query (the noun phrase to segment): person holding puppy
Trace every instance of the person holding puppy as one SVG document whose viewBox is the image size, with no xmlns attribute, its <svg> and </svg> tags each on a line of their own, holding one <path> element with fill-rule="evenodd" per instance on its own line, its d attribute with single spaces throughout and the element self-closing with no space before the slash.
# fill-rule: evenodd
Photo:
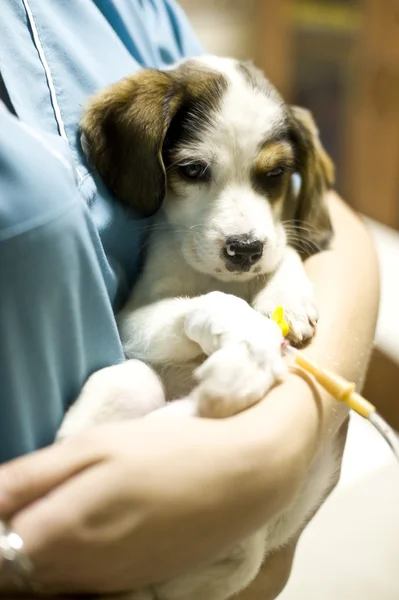
<svg viewBox="0 0 399 600">
<path fill-rule="evenodd" d="M 146 3 L 131 0 L 54 3 L 31 0 L 5 0 L 0 25 L 0 69 L 2 84 L 0 111 L 0 316 L 1 327 L 0 516 L 20 537 L 33 568 L 21 577 L 27 593 L 118 593 L 167 579 L 218 554 L 287 506 L 305 478 L 319 449 L 333 435 L 342 454 L 347 411 L 302 375 L 292 372 L 264 401 L 240 415 L 224 420 L 189 419 L 184 422 L 145 420 L 104 425 L 50 447 L 65 410 L 92 372 L 124 360 L 113 313 L 123 304 L 140 268 L 140 253 L 148 223 L 130 218 L 87 165 L 79 140 L 78 124 L 84 102 L 94 91 L 142 67 L 162 68 L 177 60 L 203 52 L 179 8 L 170 0 L 156 0 Z M 378 276 L 374 249 L 362 223 L 332 191 L 328 198 L 335 234 L 330 250 L 310 258 L 305 266 L 315 286 L 321 316 L 317 335 L 306 352 L 362 386 L 373 339 L 378 303 Z M 297 539 L 267 559 L 255 583 L 243 593 L 242 598 L 275 598 L 288 578 Z M 3 597 L 18 588 L 13 567 L 3 560 L 0 566 L 0 589 Z"/>
</svg>

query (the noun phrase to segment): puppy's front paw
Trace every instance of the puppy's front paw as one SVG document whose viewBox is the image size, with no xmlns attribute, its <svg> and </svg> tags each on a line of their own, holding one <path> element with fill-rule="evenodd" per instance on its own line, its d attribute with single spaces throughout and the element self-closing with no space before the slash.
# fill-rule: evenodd
<svg viewBox="0 0 399 600">
<path fill-rule="evenodd" d="M 293 305 L 284 307 L 285 317 L 290 326 L 290 330 L 287 337 L 292 344 L 296 346 L 302 346 L 309 342 L 313 337 L 315 333 L 318 320 L 318 311 L 315 302 L 309 298 L 304 298 L 297 306 Z"/>
<path fill-rule="evenodd" d="M 318 320 L 318 311 L 313 296 L 312 291 L 308 290 L 305 294 L 299 294 L 293 291 L 292 294 L 282 293 L 272 294 L 266 298 L 262 298 L 262 302 L 256 308 L 261 313 L 268 316 L 272 315 L 277 306 L 282 306 L 284 310 L 285 319 L 288 323 L 290 328 L 287 338 L 294 346 L 303 346 L 313 338 Z"/>
<path fill-rule="evenodd" d="M 195 310 L 191 311 L 186 317 L 184 325 L 186 334 L 189 339 L 197 343 L 202 349 L 205 354 L 209 356 L 226 344 L 226 340 L 233 334 L 237 340 L 237 334 L 242 337 L 242 324 L 250 319 L 254 311 L 247 302 L 233 295 L 215 291 L 198 298 Z"/>
<path fill-rule="evenodd" d="M 245 333 L 240 339 L 234 336 L 217 351 L 212 354 L 196 371 L 196 376 L 198 383 L 192 394 L 197 403 L 198 414 L 203 417 L 218 418 L 224 418 L 238 413 L 261 400 L 272 386 L 287 370 L 281 354 L 281 344 L 282 338 L 280 330 L 274 322 L 258 314 L 255 319 L 244 329 Z"/>
</svg>

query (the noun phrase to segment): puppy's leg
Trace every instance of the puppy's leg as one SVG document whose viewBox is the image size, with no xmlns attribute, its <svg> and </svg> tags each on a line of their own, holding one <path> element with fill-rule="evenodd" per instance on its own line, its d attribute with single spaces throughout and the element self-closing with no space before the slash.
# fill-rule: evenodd
<svg viewBox="0 0 399 600">
<path fill-rule="evenodd" d="M 83 388 L 81 393 L 66 414 L 56 438 L 61 439 L 67 436 L 75 434 L 89 427 L 103 423 L 124 420 L 141 417 L 163 406 L 165 402 L 163 388 L 160 380 L 155 372 L 143 362 L 136 360 L 130 360 L 123 363 L 102 369 L 91 375 Z"/>
<path fill-rule="evenodd" d="M 305 343 L 313 337 L 318 319 L 318 313 L 314 298 L 312 286 L 304 269 L 302 261 L 295 250 L 288 248 L 284 259 L 279 268 L 265 287 L 256 295 L 252 304 L 255 310 L 264 315 L 271 316 L 276 307 L 281 305 L 284 309 L 286 318 L 290 325 L 289 340 L 298 345 Z"/>
<path fill-rule="evenodd" d="M 233 296 L 230 305 L 219 303 L 219 298 L 216 294 L 212 325 L 205 313 L 198 312 L 188 319 L 186 327 L 192 340 L 196 339 L 203 348 L 214 349 L 214 353 L 195 371 L 198 385 L 190 395 L 198 402 L 198 412 L 201 417 L 224 418 L 237 413 L 260 401 L 275 382 L 279 378 L 287 371 L 281 353 L 282 334 L 275 322 L 251 309 L 247 303 Z"/>
<path fill-rule="evenodd" d="M 185 327 L 185 322 L 187 317 L 204 305 L 208 304 L 208 310 L 212 309 L 211 302 L 207 302 L 207 295 L 195 298 L 167 298 L 142 307 L 136 307 L 134 300 L 127 304 L 118 317 L 118 325 L 125 353 L 130 358 L 135 358 L 155 365 L 176 364 L 186 363 L 199 357 L 203 352 L 202 348 L 188 336 Z"/>
<path fill-rule="evenodd" d="M 181 364 L 197 359 L 204 354 L 209 356 L 226 344 L 246 338 L 246 329 L 250 318 L 260 321 L 259 316 L 243 299 L 221 292 L 215 291 L 193 298 L 170 298 L 158 301 L 150 305 L 134 309 L 134 304 L 127 305 L 118 318 L 118 322 L 125 353 L 130 358 L 135 358 L 154 365 Z"/>
<path fill-rule="evenodd" d="M 198 414 L 203 417 L 214 418 L 226 418 L 242 411 L 262 400 L 271 387 L 286 373 L 286 366 L 283 361 L 281 351 L 281 332 L 272 330 L 266 333 L 264 339 L 252 337 L 249 329 L 246 340 L 238 343 L 229 345 L 216 352 L 197 369 L 196 374 L 198 384 L 191 394 L 198 404 Z"/>
<path fill-rule="evenodd" d="M 204 355 L 211 356 L 197 372 L 199 386 L 193 395 L 198 404 L 198 413 L 205 417 L 226 417 L 242 410 L 261 399 L 285 368 L 281 355 L 281 332 L 274 322 L 258 313 L 243 300 L 235 296 L 218 292 L 212 292 L 195 298 L 166 299 L 132 312 L 126 310 L 119 320 L 125 351 L 129 356 L 143 359 L 153 364 L 186 362 Z"/>
</svg>

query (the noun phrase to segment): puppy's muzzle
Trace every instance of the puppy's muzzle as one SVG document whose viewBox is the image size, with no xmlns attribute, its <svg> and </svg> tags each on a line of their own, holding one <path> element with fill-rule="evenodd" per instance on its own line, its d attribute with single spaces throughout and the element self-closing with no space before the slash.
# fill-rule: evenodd
<svg viewBox="0 0 399 600">
<path fill-rule="evenodd" d="M 231 236 L 226 239 L 226 243 L 223 249 L 223 257 L 226 263 L 226 267 L 231 271 L 247 271 L 262 258 L 263 250 L 263 242 L 247 234 Z"/>
</svg>

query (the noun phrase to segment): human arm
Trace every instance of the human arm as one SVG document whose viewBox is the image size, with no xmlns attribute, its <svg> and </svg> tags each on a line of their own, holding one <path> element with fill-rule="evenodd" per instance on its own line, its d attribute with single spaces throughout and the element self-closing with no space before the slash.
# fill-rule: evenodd
<svg viewBox="0 0 399 600">
<path fill-rule="evenodd" d="M 51 582 L 61 591 L 66 581 L 77 589 L 105 589 L 109 586 L 133 587 L 172 576 L 210 556 L 263 523 L 289 502 L 305 478 L 316 453 L 326 438 L 337 433 L 348 413 L 326 394 L 293 373 L 285 382 L 270 392 L 264 402 L 235 417 L 219 421 L 189 419 L 183 429 L 178 423 L 153 421 L 122 424 L 87 433 L 74 440 L 0 468 L 0 489 L 4 493 L 0 514 L 15 513 L 11 525 L 26 539 L 27 549 L 37 563 L 37 580 Z M 330 203 L 336 235 L 332 251 L 317 255 L 308 261 L 307 269 L 314 282 L 321 315 L 317 336 L 306 352 L 325 365 L 362 385 L 373 339 L 378 303 L 378 274 L 374 252 L 369 236 L 358 219 L 335 195 L 330 195 Z M 241 596 L 247 600 L 258 598 L 260 588 L 264 600 L 275 597 L 277 589 L 289 572 L 293 548 L 266 564 L 257 581 Z M 121 564 L 112 533 L 122 526 L 129 554 L 123 553 L 123 571 L 113 580 L 111 555 Z M 173 530 L 173 552 L 164 551 L 171 532 Z M 91 558 L 81 570 L 82 552 Z M 124 446 L 123 430 L 129 440 L 129 454 Z M 108 514 L 111 507 L 119 506 L 118 513 Z M 127 504 L 141 509 L 126 511 Z M 93 488 L 103 491 L 93 498 Z M 155 443 L 149 447 L 149 435 Z M 205 488 L 208 494 L 197 493 Z"/>
<path fill-rule="evenodd" d="M 372 348 L 379 301 L 379 279 L 376 255 L 370 236 L 363 223 L 335 193 L 330 193 L 329 202 L 335 234 L 331 251 L 315 255 L 306 261 L 306 269 L 314 285 L 320 317 L 316 336 L 305 352 L 317 362 L 356 383 L 359 391 L 363 385 Z M 272 391 L 270 395 L 279 396 L 281 403 L 294 402 L 300 424 L 297 440 L 302 453 L 307 448 L 305 464 L 324 440 L 340 431 L 341 449 L 345 438 L 344 422 L 347 414 L 347 406 L 340 405 L 317 385 L 313 388 L 304 380 L 293 373 L 284 384 Z M 285 585 L 290 573 L 297 539 L 289 545 L 277 552 L 268 559 L 256 580 L 247 590 L 238 596 L 238 600 L 258 600 L 261 594 L 262 600 L 273 600 Z M 259 418 L 264 408 L 262 403 L 253 409 L 253 413 L 259 410 Z"/>
<path fill-rule="evenodd" d="M 308 275 L 313 282 L 320 318 L 317 328 L 317 334 L 304 352 L 321 365 L 336 372 L 346 379 L 355 382 L 358 390 L 362 388 L 372 350 L 379 303 L 379 278 L 377 258 L 370 235 L 360 218 L 334 193 L 329 193 L 329 205 L 335 233 L 331 249 L 311 257 L 305 264 Z M 293 407 L 302 407 L 304 418 L 300 420 L 304 426 L 301 434 L 308 440 L 310 457 L 312 457 L 311 444 L 334 434 L 341 426 L 347 415 L 347 408 L 336 401 L 313 381 L 309 388 L 308 379 L 293 373 L 279 389 L 279 394 Z M 315 390 L 320 400 L 316 403 L 305 398 L 294 401 L 282 389 L 288 389 L 288 385 L 298 386 L 298 392 L 302 389 Z M 267 403 L 258 403 L 251 414 L 258 411 L 260 417 Z M 319 414 L 316 420 L 310 416 L 315 410 Z"/>
</svg>

